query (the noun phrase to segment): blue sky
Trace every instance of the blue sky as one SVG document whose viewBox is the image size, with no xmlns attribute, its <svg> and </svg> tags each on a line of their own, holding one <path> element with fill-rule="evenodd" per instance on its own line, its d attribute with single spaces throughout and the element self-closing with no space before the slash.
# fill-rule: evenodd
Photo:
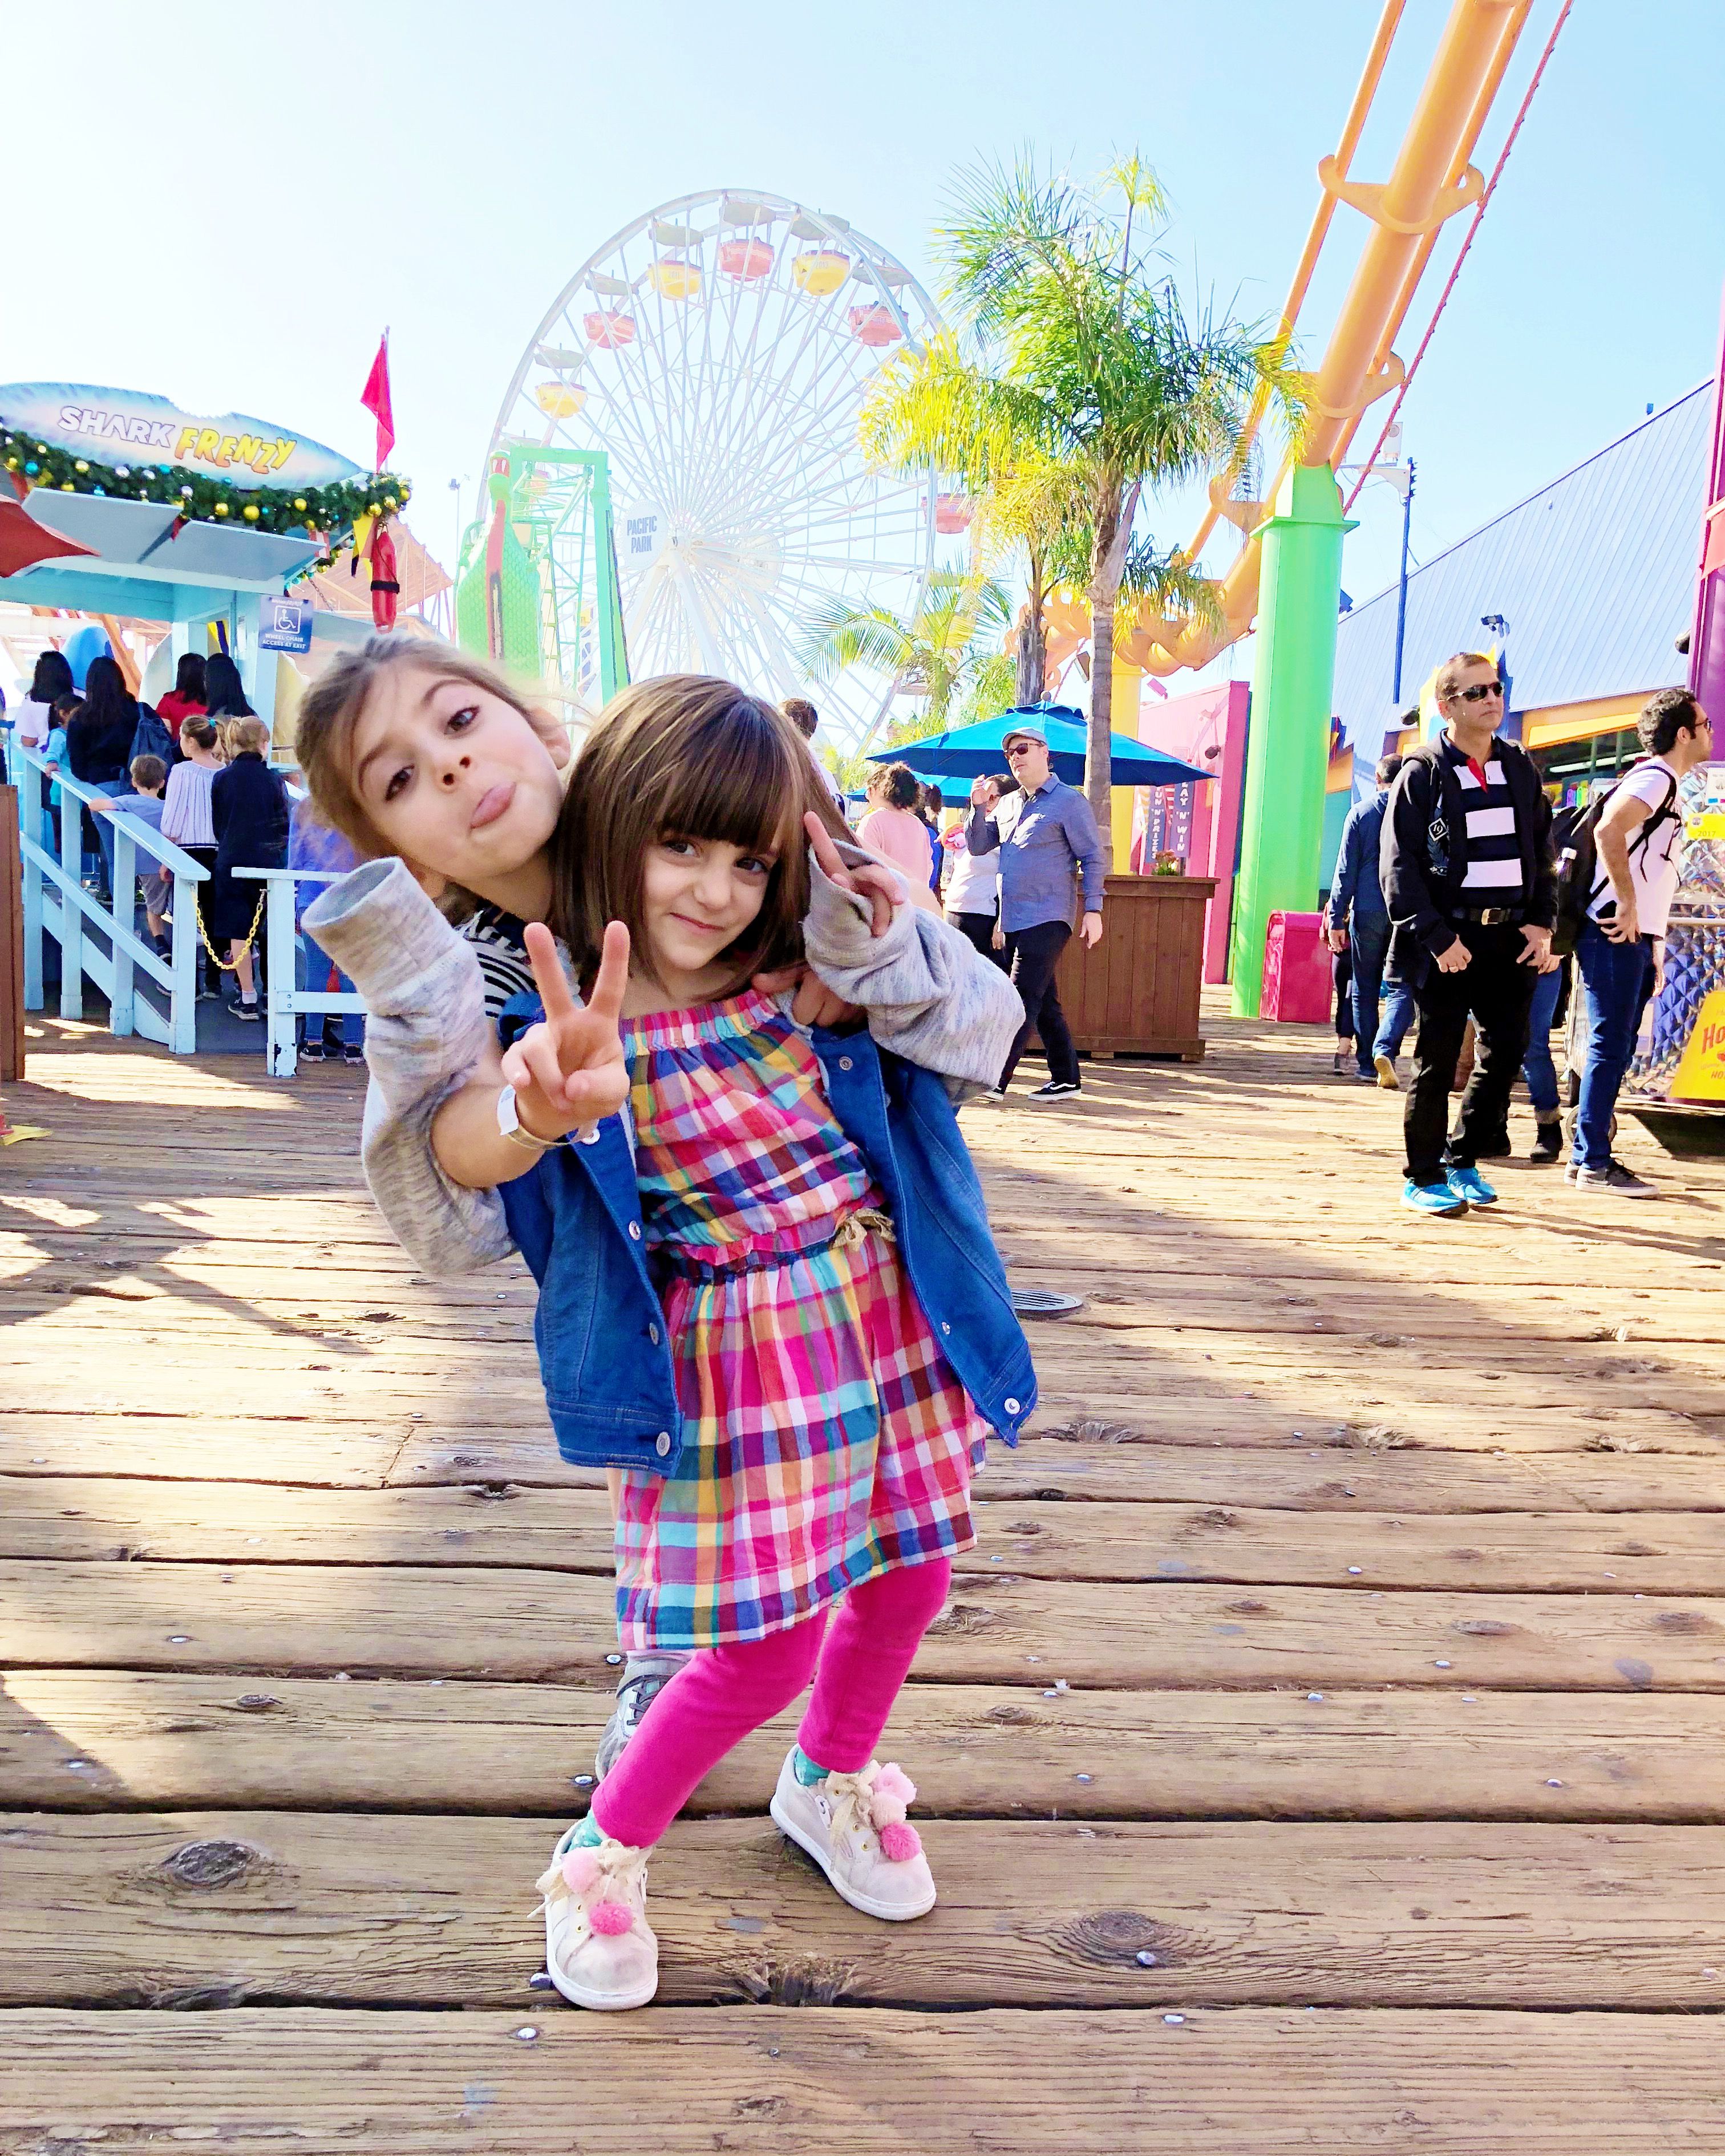
<svg viewBox="0 0 1725 2156">
<path fill-rule="evenodd" d="M 1158 169 L 1175 203 L 1170 244 L 1185 273 L 1255 316 L 1278 305 L 1316 202 L 1315 162 L 1333 146 L 1378 13 L 1377 0 L 1232 0 L 1208 10 L 1101 0 L 1079 12 L 1015 0 L 874 0 L 860 9 L 655 0 L 624 7 L 309 0 L 290 11 L 187 0 L 11 9 L 3 31 L 8 259 L 0 380 L 61 378 L 137 388 L 282 420 L 368 461 L 369 425 L 357 401 L 379 329 L 392 326 L 399 465 L 419 488 L 413 522 L 446 556 L 455 524 L 448 480 L 475 477 L 514 364 L 547 303 L 592 249 L 644 209 L 686 191 L 764 187 L 840 213 L 930 276 L 929 234 L 955 166 L 1030 143 L 1078 175 L 1136 146 Z M 1579 1 L 1404 418 L 1420 475 L 1413 526 L 1416 557 L 1445 546 L 1712 372 L 1717 346 L 1725 213 L 1712 170 L 1725 48 L 1722 0 L 1668 0 L 1634 10 Z M 1448 9 L 1443 0 L 1412 0 L 1356 175 L 1382 175 Z M 1393 575 L 1400 511 L 1384 487 L 1363 496 L 1343 579 L 1362 598 Z M 1365 227 L 1345 209 L 1302 325 L 1306 352 L 1317 357 Z M 1485 147 L 1493 156 L 1558 6 L 1539 0 Z M 1158 510 L 1158 537 L 1180 537 L 1190 511 L 1173 503 Z"/>
</svg>

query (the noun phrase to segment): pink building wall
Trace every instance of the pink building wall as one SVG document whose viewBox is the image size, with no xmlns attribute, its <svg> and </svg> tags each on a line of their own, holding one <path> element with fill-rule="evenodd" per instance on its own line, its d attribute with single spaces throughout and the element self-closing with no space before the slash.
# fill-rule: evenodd
<svg viewBox="0 0 1725 2156">
<path fill-rule="evenodd" d="M 1187 872 L 1215 878 L 1218 888 L 1207 910 L 1204 979 L 1215 984 L 1226 981 L 1235 860 L 1239 836 L 1250 692 L 1246 681 L 1233 680 L 1158 701 L 1144 696 L 1137 718 L 1139 740 L 1216 773 L 1215 780 L 1196 788 Z"/>
</svg>

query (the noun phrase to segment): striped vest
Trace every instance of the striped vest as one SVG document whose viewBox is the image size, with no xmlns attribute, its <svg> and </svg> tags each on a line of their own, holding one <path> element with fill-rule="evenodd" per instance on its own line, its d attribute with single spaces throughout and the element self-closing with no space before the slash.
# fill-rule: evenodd
<svg viewBox="0 0 1725 2156">
<path fill-rule="evenodd" d="M 1486 782 L 1484 787 L 1468 762 L 1446 740 L 1443 752 L 1454 773 L 1463 798 L 1466 870 L 1460 890 L 1464 905 L 1513 907 L 1526 903 L 1520 844 L 1512 793 L 1501 760 L 1494 752 L 1484 766 Z"/>
</svg>

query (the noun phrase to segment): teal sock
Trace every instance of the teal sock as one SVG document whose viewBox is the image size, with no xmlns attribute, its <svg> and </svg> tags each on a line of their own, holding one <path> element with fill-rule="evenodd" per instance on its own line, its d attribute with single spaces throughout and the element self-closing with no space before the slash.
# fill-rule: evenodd
<svg viewBox="0 0 1725 2156">
<path fill-rule="evenodd" d="M 603 1831 L 590 1811 L 576 1827 L 572 1846 L 591 1847 L 598 1845 L 604 1839 Z"/>
<path fill-rule="evenodd" d="M 793 1768 L 797 1781 L 803 1786 L 811 1786 L 827 1777 L 829 1770 L 814 1762 L 799 1744 L 794 1748 Z"/>
</svg>

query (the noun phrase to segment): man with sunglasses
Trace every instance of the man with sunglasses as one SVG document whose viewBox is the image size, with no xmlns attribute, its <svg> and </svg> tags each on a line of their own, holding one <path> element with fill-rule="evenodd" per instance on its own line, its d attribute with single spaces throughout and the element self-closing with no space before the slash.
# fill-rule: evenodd
<svg viewBox="0 0 1725 2156">
<path fill-rule="evenodd" d="M 1446 725 L 1442 736 L 1409 752 L 1392 790 L 1381 838 L 1380 877 L 1393 926 L 1387 978 L 1413 988 L 1420 1018 L 1412 1085 L 1404 1105 L 1405 1204 L 1423 1214 L 1455 1214 L 1497 1199 L 1476 1164 L 1481 1153 L 1501 1147 L 1512 1091 L 1526 1052 L 1535 978 L 1556 964 L 1550 949 L 1557 906 L 1549 804 L 1535 766 L 1518 745 L 1496 737 L 1505 709 L 1496 662 L 1481 653 L 1461 652 L 1438 669 L 1434 694 Z M 1470 1014 L 1477 1032 L 1474 1067 L 1445 1147 L 1450 1091 Z"/>
<path fill-rule="evenodd" d="M 1081 884 L 1083 912 L 1079 932 L 1087 947 L 1095 947 L 1102 933 L 1104 860 L 1097 824 L 1084 793 L 1053 776 L 1047 735 L 1034 717 L 1011 724 L 1003 738 L 1003 750 L 1019 790 L 991 812 L 975 798 L 966 829 L 967 844 L 973 857 L 999 853 L 999 905 L 994 944 L 1008 953 L 1011 976 L 1027 1014 L 991 1098 L 1004 1099 L 1030 1032 L 1036 1029 L 1048 1055 L 1050 1079 L 1029 1096 L 1039 1103 L 1075 1096 L 1081 1091 L 1078 1060 L 1055 985 L 1055 968 L 1072 932 L 1076 885 Z"/>
</svg>

